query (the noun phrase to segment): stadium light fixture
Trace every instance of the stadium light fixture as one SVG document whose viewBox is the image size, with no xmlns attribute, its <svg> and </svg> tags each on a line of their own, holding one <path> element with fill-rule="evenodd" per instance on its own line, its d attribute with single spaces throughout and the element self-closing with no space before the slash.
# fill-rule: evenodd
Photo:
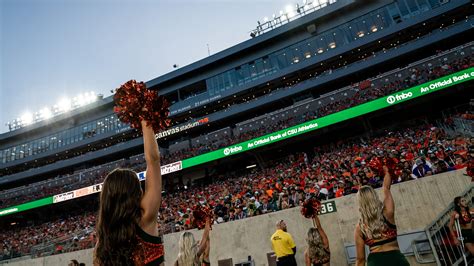
<svg viewBox="0 0 474 266">
<path fill-rule="evenodd" d="M 335 42 L 331 42 L 330 44 L 329 42 L 329 47 L 332 49 L 336 48 L 336 43 Z"/>
<path fill-rule="evenodd" d="M 86 92 L 84 95 L 84 100 L 86 104 L 88 104 L 92 102 L 92 98 L 89 92 Z"/>
<path fill-rule="evenodd" d="M 59 111 L 63 111 L 66 112 L 70 110 L 71 108 L 71 101 L 69 99 L 65 98 L 63 98 L 63 100 L 62 98 L 58 104 L 59 110 Z"/>
<path fill-rule="evenodd" d="M 250 31 L 252 37 L 256 37 L 256 36 L 271 30 L 284 24 L 288 23 L 294 19 L 300 17 L 304 16 L 309 13 L 320 9 L 337 2 L 337 0 L 330 0 L 332 1 L 324 0 L 319 0 L 316 2 L 312 0 L 302 0 L 303 4 L 298 3 L 293 5 L 287 5 L 284 10 L 280 10 L 278 15 L 273 14 L 272 19 L 264 19 L 263 22 L 257 21 L 257 26 L 255 30 Z"/>
<path fill-rule="evenodd" d="M 76 103 L 78 107 L 84 106 L 86 104 L 86 100 L 84 96 L 85 95 L 80 94 L 76 99 Z"/>
<path fill-rule="evenodd" d="M 361 38 L 365 35 L 364 31 L 359 31 L 357 34 L 358 37 Z"/>
<path fill-rule="evenodd" d="M 21 120 L 22 124 L 27 125 L 31 124 L 33 121 L 33 115 L 29 112 L 24 113 L 21 117 Z"/>
<path fill-rule="evenodd" d="M 94 102 L 97 100 L 97 95 L 94 94 L 96 93 L 91 92 L 93 93 L 89 93 L 88 96 L 86 92 L 86 100 L 87 104 Z"/>
<path fill-rule="evenodd" d="M 306 52 L 305 54 L 305 58 L 310 58 L 311 57 L 311 53 L 310 52 Z"/>
<path fill-rule="evenodd" d="M 40 110 L 40 112 L 41 118 L 46 119 L 48 119 L 52 117 L 52 113 L 50 109 L 46 107 Z"/>
<path fill-rule="evenodd" d="M 376 32 L 378 29 L 376 25 L 374 25 L 371 27 L 371 31 L 373 32 Z"/>
<path fill-rule="evenodd" d="M 317 51 L 319 55 L 320 54 L 324 52 L 324 49 L 323 48 L 319 48 Z"/>
</svg>

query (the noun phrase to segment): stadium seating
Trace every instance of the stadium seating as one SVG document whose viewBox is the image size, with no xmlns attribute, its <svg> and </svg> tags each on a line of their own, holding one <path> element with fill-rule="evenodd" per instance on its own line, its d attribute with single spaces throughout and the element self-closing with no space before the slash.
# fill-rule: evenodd
<svg viewBox="0 0 474 266">
<path fill-rule="evenodd" d="M 394 183 L 421 178 L 415 174 L 414 167 L 421 163 L 425 164 L 431 169 L 426 175 L 465 168 L 468 147 L 474 145 L 472 138 L 462 137 L 451 138 L 439 128 L 416 120 L 418 127 L 403 128 L 366 139 L 356 138 L 340 143 L 335 143 L 315 147 L 315 156 L 310 161 L 306 154 L 302 153 L 291 154 L 277 161 L 269 162 L 270 167 L 259 169 L 240 176 L 238 172 L 219 176 L 215 182 L 204 187 L 195 185 L 164 196 L 159 218 L 159 227 L 162 234 L 191 229 L 191 208 L 197 204 L 206 204 L 214 209 L 216 223 L 236 220 L 294 207 L 301 205 L 304 199 L 312 194 L 323 200 L 355 193 L 360 185 L 368 184 L 374 187 L 380 187 L 382 178 L 367 165 L 372 157 L 378 155 L 381 149 L 389 150 L 398 161 L 399 170 L 395 171 Z M 94 232 L 95 218 L 94 211 L 71 215 L 64 219 L 51 220 L 43 224 L 14 228 L 7 228 L 0 230 L 0 237 L 3 241 L 4 259 L 24 254 L 46 255 L 52 252 L 63 252 L 92 247 L 94 240 Z M 101 182 L 106 171 L 102 169 L 81 175 L 88 180 Z"/>
<path fill-rule="evenodd" d="M 310 99 L 292 106 L 239 123 L 232 129 L 228 127 L 191 139 L 191 144 L 187 141 L 172 144 L 167 152 L 162 152 L 162 165 L 194 156 L 254 138 L 265 134 L 346 109 L 400 90 L 420 84 L 444 75 L 474 66 L 474 62 L 471 55 L 474 48 L 473 43 L 469 43 L 414 63 L 406 67 L 385 73 L 324 95 L 317 99 Z M 28 185 L 27 187 L 21 187 L 3 191 L 0 196 L 0 209 L 10 206 L 90 185 L 100 182 L 108 171 L 118 166 L 125 167 L 130 167 L 139 171 L 143 170 L 144 162 L 143 155 L 137 155 L 132 157 L 127 161 L 114 162 L 78 173 L 67 176 L 56 177 L 52 180 Z M 95 176 L 98 171 L 101 178 L 97 179 L 90 178 L 91 174 Z"/>
</svg>

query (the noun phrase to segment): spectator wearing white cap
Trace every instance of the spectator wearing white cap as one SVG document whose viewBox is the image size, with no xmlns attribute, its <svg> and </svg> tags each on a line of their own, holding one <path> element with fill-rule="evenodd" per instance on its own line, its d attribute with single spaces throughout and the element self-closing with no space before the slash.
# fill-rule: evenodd
<svg viewBox="0 0 474 266">
<path fill-rule="evenodd" d="M 416 166 L 413 170 L 413 174 L 416 178 L 420 178 L 424 177 L 428 175 L 432 175 L 432 170 L 423 160 L 419 159 L 417 159 L 416 162 Z"/>
<path fill-rule="evenodd" d="M 321 189 L 319 185 L 317 184 L 315 184 L 314 187 L 314 191 L 313 198 L 314 198 L 320 201 L 325 200 L 327 196 L 327 193 L 326 194 L 326 195 L 325 195 L 321 193 Z M 327 191 L 327 189 L 325 190 Z"/>
</svg>

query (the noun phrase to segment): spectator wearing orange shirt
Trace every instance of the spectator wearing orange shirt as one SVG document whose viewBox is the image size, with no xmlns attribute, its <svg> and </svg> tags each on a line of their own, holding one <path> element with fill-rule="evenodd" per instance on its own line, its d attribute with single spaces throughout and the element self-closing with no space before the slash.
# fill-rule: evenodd
<svg viewBox="0 0 474 266">
<path fill-rule="evenodd" d="M 339 181 L 338 186 L 338 187 L 335 193 L 335 197 L 338 198 L 344 196 L 344 193 L 345 185 L 344 181 Z"/>
</svg>

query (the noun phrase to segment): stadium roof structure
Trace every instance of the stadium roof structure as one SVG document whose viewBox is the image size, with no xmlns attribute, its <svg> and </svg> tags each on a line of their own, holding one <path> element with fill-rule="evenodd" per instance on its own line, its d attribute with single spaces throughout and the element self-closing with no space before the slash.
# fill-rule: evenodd
<svg viewBox="0 0 474 266">
<path fill-rule="evenodd" d="M 356 0 L 338 0 L 334 2 L 328 1 L 328 5 L 324 7 L 290 22 L 250 39 L 210 56 L 153 79 L 147 82 L 147 88 L 153 88 L 159 85 L 188 74 L 210 65 L 217 64 L 223 60 L 227 60 L 227 58 L 238 55 L 245 52 L 249 49 L 254 49 L 259 46 L 291 34 L 295 30 L 308 25 L 317 23 L 318 21 L 334 15 L 337 11 L 341 12 L 356 2 Z"/>
</svg>

